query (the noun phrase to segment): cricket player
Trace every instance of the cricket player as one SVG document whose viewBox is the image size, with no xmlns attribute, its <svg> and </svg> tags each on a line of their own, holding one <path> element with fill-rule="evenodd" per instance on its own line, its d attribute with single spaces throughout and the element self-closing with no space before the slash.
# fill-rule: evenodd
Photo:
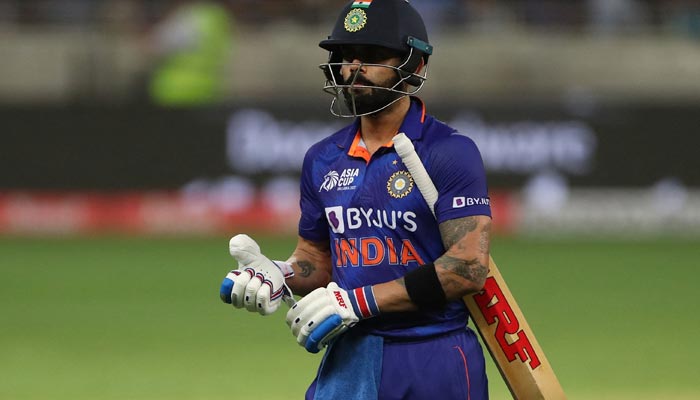
<svg viewBox="0 0 700 400">
<path fill-rule="evenodd" d="M 287 313 L 286 321 L 298 343 L 312 353 L 328 346 L 315 378 L 306 392 L 306 399 L 487 399 L 488 395 L 483 353 L 474 332 L 468 326 L 469 314 L 461 297 L 481 290 L 488 272 L 491 214 L 484 169 L 480 154 L 473 141 L 428 114 L 422 101 L 414 95 L 426 81 L 428 60 L 433 51 L 421 17 L 407 0 L 357 0 L 345 5 L 329 37 L 319 45 L 329 51 L 329 61 L 321 66 L 327 80 L 325 90 L 333 94 L 330 111 L 335 115 L 354 118 L 351 124 L 310 147 L 304 158 L 301 181 L 301 215 L 296 248 L 287 261 L 273 261 L 262 255 L 256 243 L 246 235 L 236 235 L 230 242 L 231 253 L 239 262 L 239 269 L 228 274 L 221 287 L 222 301 L 263 314 L 273 313 L 292 292 L 304 296 Z M 398 133 L 406 133 L 439 192 L 434 216 L 390 141 Z"/>
</svg>

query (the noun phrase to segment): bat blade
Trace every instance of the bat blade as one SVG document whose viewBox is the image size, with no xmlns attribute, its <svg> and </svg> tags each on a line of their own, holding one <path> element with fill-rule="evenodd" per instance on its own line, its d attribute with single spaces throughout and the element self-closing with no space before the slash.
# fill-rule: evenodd
<svg viewBox="0 0 700 400">
<path fill-rule="evenodd" d="M 493 259 L 491 257 L 488 275 L 483 290 L 477 293 L 463 297 L 482 340 L 489 351 L 514 399 L 522 399 L 565 400 L 566 396 L 551 366 Z"/>
</svg>

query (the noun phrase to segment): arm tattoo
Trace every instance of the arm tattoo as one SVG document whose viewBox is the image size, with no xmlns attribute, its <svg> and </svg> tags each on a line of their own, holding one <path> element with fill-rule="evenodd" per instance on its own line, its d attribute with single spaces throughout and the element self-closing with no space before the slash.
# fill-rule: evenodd
<svg viewBox="0 0 700 400">
<path fill-rule="evenodd" d="M 478 259 L 465 260 L 445 255 L 444 255 L 437 259 L 435 263 L 436 266 L 443 268 L 463 278 L 472 282 L 482 282 L 488 274 L 488 268 L 480 263 Z M 447 275 L 445 281 L 443 281 L 444 288 L 447 292 L 450 287 L 460 288 L 461 284 L 459 282 L 449 275 Z"/>
<path fill-rule="evenodd" d="M 297 261 L 297 265 L 298 265 L 300 269 L 299 276 L 304 277 L 309 277 L 316 269 L 316 268 L 311 262 L 305 261 Z"/>
<path fill-rule="evenodd" d="M 475 217 L 472 216 L 446 221 L 440 224 L 439 228 L 444 246 L 446 250 L 452 247 L 454 244 L 459 242 L 466 234 L 475 230 L 477 226 L 477 221 Z"/>
<path fill-rule="evenodd" d="M 317 270 L 317 266 L 319 259 L 319 255 L 330 258 L 330 250 L 329 241 L 319 242 L 306 241 L 305 243 L 309 245 L 314 250 L 303 250 L 297 257 L 296 263 L 300 270 L 298 275 L 301 277 L 307 278 L 314 274 Z M 298 259 L 302 257 L 302 261 Z"/>
<path fill-rule="evenodd" d="M 479 250 L 483 253 L 489 253 L 490 251 L 490 239 L 491 223 L 489 220 L 489 222 L 480 233 L 479 242 Z"/>
<path fill-rule="evenodd" d="M 469 260 L 464 260 L 445 255 L 445 256 L 439 258 L 441 267 L 453 272 L 466 279 L 473 281 L 478 279 L 479 270 L 483 267 L 476 258 Z"/>
<path fill-rule="evenodd" d="M 469 233 L 473 232 L 477 229 L 478 223 L 476 217 L 466 217 L 442 222 L 439 227 L 444 245 L 447 251 L 454 246 L 457 253 L 470 254 L 469 258 L 460 258 L 446 254 L 442 256 L 435 261 L 435 265 L 453 273 L 462 278 L 474 282 L 483 282 L 488 273 L 488 267 L 482 264 L 478 257 L 471 258 L 474 250 L 481 254 L 488 254 L 489 250 L 490 222 L 482 227 L 478 233 L 478 248 L 471 250 L 467 249 L 467 243 L 463 240 Z M 456 277 L 451 277 L 447 275 L 444 282 L 445 290 L 452 286 L 459 287 Z"/>
</svg>

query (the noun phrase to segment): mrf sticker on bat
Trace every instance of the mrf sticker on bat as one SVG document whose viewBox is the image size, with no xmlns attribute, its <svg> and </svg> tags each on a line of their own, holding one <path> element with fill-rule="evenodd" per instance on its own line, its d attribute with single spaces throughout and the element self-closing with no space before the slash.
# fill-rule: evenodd
<svg viewBox="0 0 700 400">
<path fill-rule="evenodd" d="M 516 357 L 520 359 L 523 363 L 528 362 L 531 369 L 534 370 L 540 366 L 541 362 L 525 332 L 521 329 L 520 324 L 516 316 L 496 280 L 492 277 L 487 277 L 483 290 L 473 296 L 486 321 L 490 325 L 497 324 L 495 332 L 495 338 L 498 342 L 506 357 L 510 362 L 515 361 Z"/>
</svg>

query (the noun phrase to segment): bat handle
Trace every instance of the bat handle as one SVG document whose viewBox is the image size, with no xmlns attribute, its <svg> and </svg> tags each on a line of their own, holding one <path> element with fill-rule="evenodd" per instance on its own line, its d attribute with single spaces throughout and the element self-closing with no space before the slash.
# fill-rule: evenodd
<svg viewBox="0 0 700 400">
<path fill-rule="evenodd" d="M 282 299 L 286 305 L 290 308 L 292 308 L 296 303 L 295 299 L 291 296 L 286 294 L 284 295 L 283 295 Z"/>
</svg>

